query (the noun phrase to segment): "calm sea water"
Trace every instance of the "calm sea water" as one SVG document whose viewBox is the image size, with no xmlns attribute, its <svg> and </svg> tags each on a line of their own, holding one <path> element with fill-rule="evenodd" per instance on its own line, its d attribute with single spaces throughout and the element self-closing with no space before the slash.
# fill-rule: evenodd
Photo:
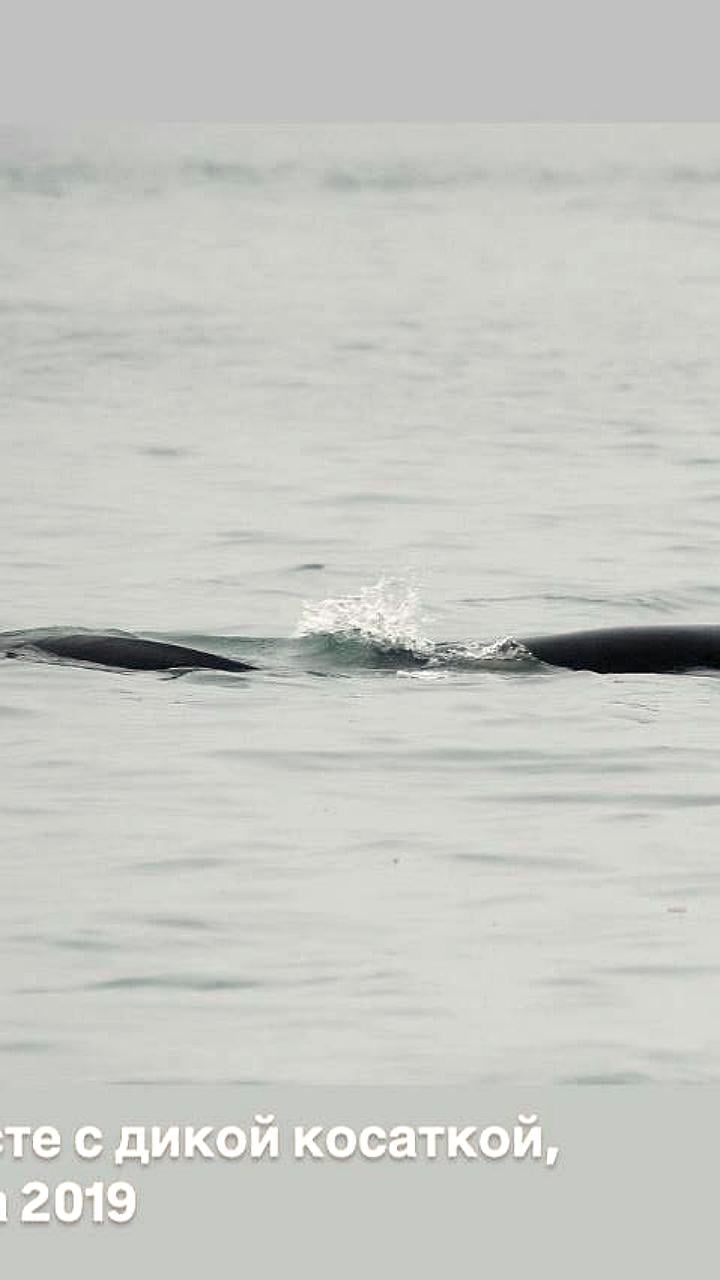
<svg viewBox="0 0 720 1280">
<path fill-rule="evenodd" d="M 720 129 L 364 127 L 325 129 L 164 128 L 67 134 L 6 129 L 0 136 L 0 516 L 1 630 L 83 626 L 169 636 L 257 659 L 265 670 L 243 678 L 202 672 L 177 679 L 28 661 L 1 662 L 0 1069 L 6 1079 L 363 1082 L 717 1081 L 720 1077 L 720 785 L 717 755 L 720 685 L 713 675 L 604 676 L 472 662 L 479 645 L 505 636 L 588 625 L 720 621 L 720 361 Z M 418 671 L 410 656 L 437 640 L 461 643 L 468 661 Z"/>
</svg>

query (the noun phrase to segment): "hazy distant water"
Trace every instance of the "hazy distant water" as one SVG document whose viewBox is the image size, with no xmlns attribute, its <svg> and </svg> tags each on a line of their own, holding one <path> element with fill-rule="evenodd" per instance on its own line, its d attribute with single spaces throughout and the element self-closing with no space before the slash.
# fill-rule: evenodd
<svg viewBox="0 0 720 1280">
<path fill-rule="evenodd" d="M 255 656 L 268 670 L 242 679 L 205 673 L 179 679 L 0 661 L 0 1069 L 6 1078 L 386 1082 L 625 1080 L 719 1080 L 720 684 L 712 675 L 619 677 L 538 670 L 385 670 L 376 660 L 384 642 L 468 641 L 601 624 L 720 620 L 720 360 L 720 129 L 364 129 L 155 129 L 145 134 L 0 135 L 0 630 L 70 625 L 168 634 Z"/>
</svg>

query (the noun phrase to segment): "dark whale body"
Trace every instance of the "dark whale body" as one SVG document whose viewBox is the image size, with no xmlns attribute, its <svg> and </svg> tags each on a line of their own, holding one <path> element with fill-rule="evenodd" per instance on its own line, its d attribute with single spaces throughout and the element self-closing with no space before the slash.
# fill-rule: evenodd
<svg viewBox="0 0 720 1280">
<path fill-rule="evenodd" d="M 237 672 L 255 670 L 250 664 L 186 646 L 128 636 L 86 633 L 78 633 L 35 640 L 31 642 L 33 648 L 59 658 L 85 663 L 92 663 L 120 669 L 151 671 L 198 668 Z"/>
<path fill-rule="evenodd" d="M 697 669 L 720 669 L 720 626 L 651 626 L 590 630 L 556 635 L 523 637 L 519 641 L 540 661 L 555 666 L 601 673 L 650 673 L 679 672 Z"/>
</svg>

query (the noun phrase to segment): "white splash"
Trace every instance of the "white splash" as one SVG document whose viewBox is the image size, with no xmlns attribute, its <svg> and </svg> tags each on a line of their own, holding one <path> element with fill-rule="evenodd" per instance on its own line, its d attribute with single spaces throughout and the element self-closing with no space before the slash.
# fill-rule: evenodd
<svg viewBox="0 0 720 1280">
<path fill-rule="evenodd" d="M 381 578 L 376 584 L 361 589 L 357 594 L 328 599 L 318 602 L 303 602 L 302 615 L 294 634 L 298 637 L 313 635 L 330 635 L 364 641 L 384 649 L 407 649 L 417 652 L 432 652 L 433 645 L 422 633 L 421 616 L 418 593 L 414 587 L 402 580 L 393 578 Z"/>
<path fill-rule="evenodd" d="M 483 660 L 514 660 L 528 658 L 532 656 L 527 648 L 520 642 L 511 636 L 506 636 L 492 643 L 484 645 L 476 656 Z"/>
<path fill-rule="evenodd" d="M 436 659 L 441 663 L 464 668 L 476 665 L 488 667 L 521 661 L 535 660 L 525 646 L 510 635 L 490 643 L 479 641 L 471 641 L 459 643 L 444 643 L 436 647 Z"/>
</svg>

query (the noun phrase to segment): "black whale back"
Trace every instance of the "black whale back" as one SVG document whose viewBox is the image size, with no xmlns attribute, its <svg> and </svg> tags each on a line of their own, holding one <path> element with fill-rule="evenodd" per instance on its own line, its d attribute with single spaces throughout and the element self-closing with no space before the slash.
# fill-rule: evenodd
<svg viewBox="0 0 720 1280">
<path fill-rule="evenodd" d="M 128 636 L 81 633 L 33 641 L 34 647 L 54 656 L 74 661 L 94 663 L 122 669 L 141 670 L 169 670 L 177 668 L 199 668 L 238 672 L 255 670 L 250 664 L 186 646 Z"/>
<path fill-rule="evenodd" d="M 663 672 L 684 671 L 703 668 L 720 669 L 720 626 L 657 626 L 602 629 L 546 636 L 522 637 L 521 642 L 536 658 L 548 664 L 578 670 L 587 670 L 602 673 Z"/>
</svg>

